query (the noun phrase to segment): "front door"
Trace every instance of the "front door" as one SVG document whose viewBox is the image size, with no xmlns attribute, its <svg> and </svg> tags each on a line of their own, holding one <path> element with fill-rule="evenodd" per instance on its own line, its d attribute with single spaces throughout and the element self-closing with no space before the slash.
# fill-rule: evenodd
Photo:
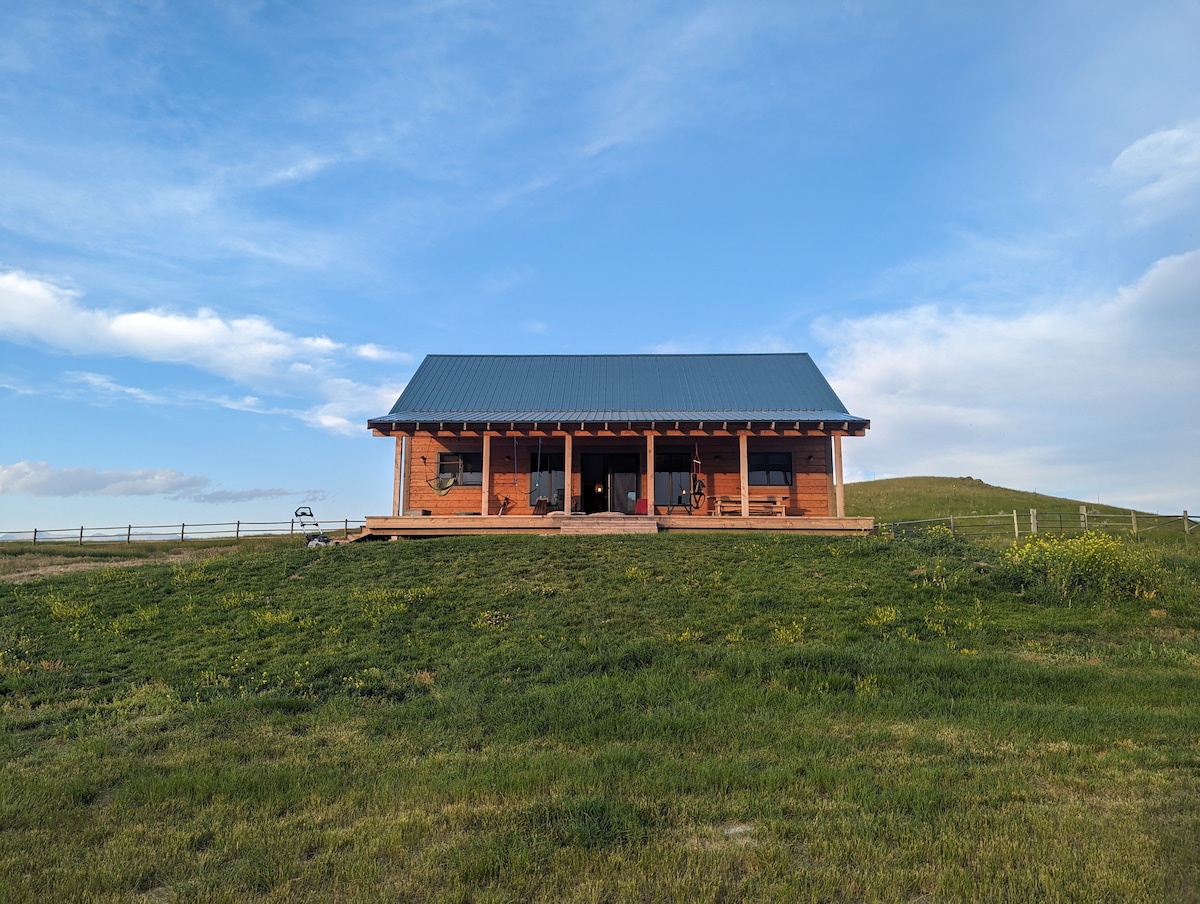
<svg viewBox="0 0 1200 904">
<path fill-rule="evenodd" d="M 580 470 L 582 486 L 581 501 L 584 513 L 613 511 L 633 515 L 640 491 L 639 455 L 635 453 L 583 453 L 580 457 Z"/>
</svg>

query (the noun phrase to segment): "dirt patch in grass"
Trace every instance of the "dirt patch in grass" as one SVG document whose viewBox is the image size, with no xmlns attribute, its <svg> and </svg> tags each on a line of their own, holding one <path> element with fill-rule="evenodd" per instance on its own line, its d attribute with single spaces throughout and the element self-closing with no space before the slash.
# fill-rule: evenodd
<svg viewBox="0 0 1200 904">
<path fill-rule="evenodd" d="M 164 561 L 173 562 L 209 558 L 232 552 L 234 547 L 173 548 L 155 551 L 140 557 L 127 557 L 97 556 L 85 548 L 78 555 L 64 554 L 59 551 L 51 553 L 30 552 L 0 557 L 0 581 L 16 583 L 53 576 L 109 568 L 122 568 Z"/>
</svg>

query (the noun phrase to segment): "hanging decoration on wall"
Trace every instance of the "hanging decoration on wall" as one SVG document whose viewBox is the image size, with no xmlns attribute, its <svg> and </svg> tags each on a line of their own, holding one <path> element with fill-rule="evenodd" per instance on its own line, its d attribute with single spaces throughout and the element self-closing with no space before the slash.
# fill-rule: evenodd
<svg viewBox="0 0 1200 904">
<path fill-rule="evenodd" d="M 437 476 L 430 479 L 429 472 L 429 466 L 425 456 L 420 456 L 424 466 L 426 483 L 438 496 L 445 496 L 453 486 L 457 485 L 457 478 L 453 476 Z"/>
</svg>

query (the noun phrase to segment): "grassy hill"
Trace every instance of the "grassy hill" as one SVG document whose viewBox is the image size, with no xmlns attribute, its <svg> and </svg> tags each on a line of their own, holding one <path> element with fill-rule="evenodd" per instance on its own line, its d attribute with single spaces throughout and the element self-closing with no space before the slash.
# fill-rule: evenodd
<svg viewBox="0 0 1200 904">
<path fill-rule="evenodd" d="M 958 515 L 1010 513 L 1014 510 L 1025 512 L 1032 508 L 1041 511 L 1077 511 L 1082 501 L 989 485 L 978 479 L 970 477 L 907 477 L 846 484 L 845 495 L 847 514 L 854 516 L 874 516 L 878 521 L 923 520 Z M 1088 510 L 1095 513 L 1127 515 L 1130 509 L 1087 503 Z"/>
<path fill-rule="evenodd" d="M 1189 901 L 1200 895 L 1200 708 L 1200 556 L 1091 538 L 1019 558 L 937 534 L 909 540 L 726 536 L 460 538 L 309 550 L 269 541 L 80 571 L 0 581 L 0 883 L 5 901 L 732 901 Z M 4 543 L 0 558 L 36 554 Z"/>
</svg>

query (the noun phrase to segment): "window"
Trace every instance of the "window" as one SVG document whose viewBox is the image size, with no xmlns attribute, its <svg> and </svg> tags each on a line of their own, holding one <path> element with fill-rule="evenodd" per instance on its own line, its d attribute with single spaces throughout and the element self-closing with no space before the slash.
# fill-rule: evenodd
<svg viewBox="0 0 1200 904">
<path fill-rule="evenodd" d="M 482 473 L 483 457 L 482 452 L 468 452 L 464 453 L 438 453 L 438 478 L 454 478 L 457 485 L 474 486 L 482 486 Z"/>
<path fill-rule="evenodd" d="M 790 452 L 749 452 L 748 457 L 748 481 L 751 486 L 791 486 L 793 482 L 792 457 Z"/>
<path fill-rule="evenodd" d="M 677 451 L 656 451 L 654 458 L 654 497 L 656 505 L 690 505 L 691 483 L 692 453 Z"/>
<path fill-rule="evenodd" d="M 530 454 L 530 478 L 529 503 L 532 508 L 539 499 L 546 499 L 551 510 L 559 511 L 564 510 L 564 453 L 535 452 Z"/>
</svg>

